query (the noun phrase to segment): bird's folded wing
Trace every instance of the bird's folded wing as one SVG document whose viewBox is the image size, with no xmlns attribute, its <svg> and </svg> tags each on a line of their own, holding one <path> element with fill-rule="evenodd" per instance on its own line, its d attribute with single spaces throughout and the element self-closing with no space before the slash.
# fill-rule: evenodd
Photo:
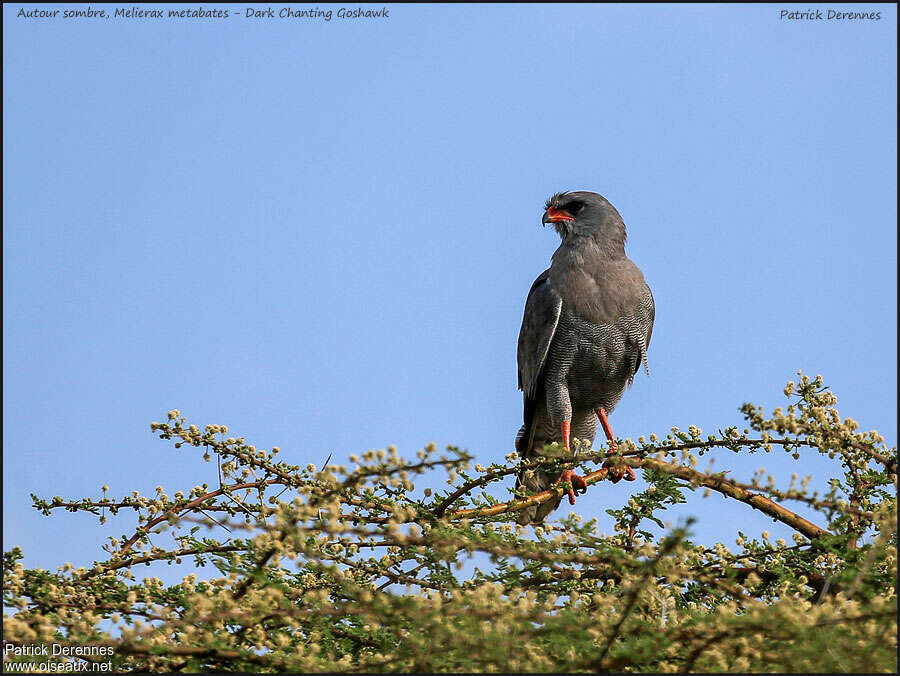
<svg viewBox="0 0 900 676">
<path fill-rule="evenodd" d="M 528 398 L 533 397 L 539 381 L 539 377 L 548 353 L 560 316 L 562 305 L 562 299 L 554 290 L 549 279 L 549 269 L 536 279 L 530 290 L 526 301 L 522 325 L 519 333 L 517 357 L 518 361 L 518 385 Z"/>
</svg>

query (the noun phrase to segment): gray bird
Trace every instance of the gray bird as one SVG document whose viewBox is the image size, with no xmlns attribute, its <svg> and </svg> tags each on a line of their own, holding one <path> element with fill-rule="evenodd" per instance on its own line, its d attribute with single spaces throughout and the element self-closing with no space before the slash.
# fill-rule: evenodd
<svg viewBox="0 0 900 676">
<path fill-rule="evenodd" d="M 571 436 L 592 444 L 599 419 L 613 453 L 616 441 L 607 419 L 642 365 L 647 369 L 646 354 L 650 341 L 655 313 L 654 299 L 640 269 L 625 255 L 626 228 L 620 214 L 604 197 L 591 191 L 560 192 L 547 199 L 542 224 L 552 223 L 562 239 L 549 268 L 538 276 L 528 294 L 518 341 L 518 384 L 524 399 L 524 423 L 516 436 L 516 449 L 524 459 L 542 455 L 544 444 L 559 442 L 569 451 Z M 575 491 L 586 492 L 586 481 L 569 468 L 557 475 L 534 469 L 522 472 L 517 478 L 517 488 L 524 488 L 528 494 L 544 491 L 560 481 L 571 484 L 568 494 L 570 503 L 575 504 Z M 517 516 L 519 524 L 539 523 L 559 505 L 561 497 L 520 511 Z M 636 478 L 630 467 L 611 471 L 611 480 Z"/>
</svg>

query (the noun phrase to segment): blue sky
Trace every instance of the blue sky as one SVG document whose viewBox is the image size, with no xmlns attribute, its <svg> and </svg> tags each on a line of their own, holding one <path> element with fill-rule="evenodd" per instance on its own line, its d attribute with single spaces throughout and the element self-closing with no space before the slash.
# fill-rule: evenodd
<svg viewBox="0 0 900 676">
<path fill-rule="evenodd" d="M 103 555 L 99 544 L 134 527 L 128 514 L 101 525 L 87 514 L 41 517 L 27 495 L 98 496 L 102 483 L 116 496 L 164 485 L 169 493 L 215 479 L 214 467 L 151 436 L 148 424 L 177 407 L 195 424 L 221 423 L 259 447 L 281 446 L 283 459 L 302 464 L 395 444 L 409 458 L 428 441 L 464 447 L 485 464 L 510 452 L 521 417 L 515 350 L 525 295 L 559 243 L 555 232 L 539 227 L 543 200 L 558 189 L 591 189 L 616 205 L 629 229 L 628 253 L 644 271 L 658 305 L 647 379 L 642 373 L 610 419 L 622 438 L 696 424 L 707 431 L 741 422 L 740 403 L 783 404 L 783 384 L 801 368 L 835 388 L 841 411 L 896 445 L 896 94 L 896 11 L 892 4 L 857 7 L 882 12 L 880 21 L 784 21 L 779 6 L 390 5 L 387 20 L 258 20 L 16 19 L 20 5 L 6 4 L 4 10 L 4 375 L 4 548 L 23 545 L 28 565 L 88 564 Z M 732 539 L 736 519 L 747 532 L 780 531 L 760 515 L 716 497 L 694 500 L 677 514 L 695 514 L 698 540 Z M 813 458 L 725 455 L 715 465 L 747 480 L 762 465 L 788 479 L 792 471 L 825 479 L 827 464 Z M 580 513 L 601 517 L 643 484 L 600 485 L 578 500 Z"/>
</svg>

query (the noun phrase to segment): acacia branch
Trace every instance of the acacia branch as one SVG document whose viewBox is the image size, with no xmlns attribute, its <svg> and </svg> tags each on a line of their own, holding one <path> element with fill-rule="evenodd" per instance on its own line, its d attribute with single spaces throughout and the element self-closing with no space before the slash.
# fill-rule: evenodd
<svg viewBox="0 0 900 676">
<path fill-rule="evenodd" d="M 247 483 L 235 484 L 211 491 L 183 505 L 176 505 L 165 511 L 158 517 L 149 521 L 144 527 L 139 528 L 135 534 L 125 543 L 119 553 L 123 555 L 145 534 L 157 525 L 167 520 L 178 512 L 197 508 L 208 500 L 233 491 L 249 488 L 257 488 L 264 485 L 283 484 L 281 479 L 270 479 Z"/>
<path fill-rule="evenodd" d="M 147 563 L 158 560 L 166 560 L 185 556 L 243 551 L 247 549 L 247 545 L 216 545 L 205 548 L 196 549 L 186 548 L 171 551 L 167 550 L 163 552 L 139 557 L 134 557 L 101 565 L 87 572 L 82 578 L 87 578 L 115 570 L 143 563 Z"/>
<path fill-rule="evenodd" d="M 830 533 L 766 497 L 756 494 L 721 475 L 707 475 L 682 465 L 676 465 L 651 458 L 642 458 L 633 466 L 647 466 L 679 477 L 692 483 L 704 486 L 745 503 L 787 525 L 811 539 L 825 535 L 830 535 Z"/>
<path fill-rule="evenodd" d="M 647 457 L 622 457 L 620 462 L 635 468 L 650 468 L 676 476 L 697 485 L 701 485 L 743 502 L 785 524 L 811 539 L 830 533 L 768 498 L 753 492 L 735 482 L 720 475 L 708 475 L 682 465 L 678 465 Z M 457 519 L 491 516 L 516 511 L 562 497 L 565 488 L 560 486 L 523 498 L 489 507 L 465 509 L 448 514 L 446 518 Z M 591 485 L 607 478 L 609 470 L 605 467 L 588 474 L 584 477 L 586 484 Z"/>
<path fill-rule="evenodd" d="M 335 494 L 339 494 L 361 482 L 370 476 L 389 475 L 405 471 L 414 471 L 442 466 L 454 466 L 467 462 L 469 458 L 459 458 L 454 460 L 446 459 L 440 459 L 436 461 L 425 461 L 412 465 L 404 465 L 392 468 L 369 469 L 353 473 L 337 486 L 310 500 L 310 504 L 315 504 Z M 234 589 L 233 598 L 237 600 L 244 596 L 253 582 L 260 574 L 277 550 L 277 545 L 264 553 L 257 563 L 252 573 L 243 579 L 241 583 Z M 287 529 L 282 527 L 277 537 L 279 543 L 287 536 Z M 291 524 L 292 528 L 296 526 L 295 522 Z"/>
</svg>

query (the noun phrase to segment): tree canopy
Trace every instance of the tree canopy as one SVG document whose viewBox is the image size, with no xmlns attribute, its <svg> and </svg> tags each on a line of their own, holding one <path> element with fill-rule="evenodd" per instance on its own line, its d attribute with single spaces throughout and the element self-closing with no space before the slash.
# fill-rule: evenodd
<svg viewBox="0 0 900 676">
<path fill-rule="evenodd" d="M 534 495 L 496 496 L 500 483 L 521 471 L 573 461 L 594 484 L 606 479 L 606 452 L 574 444 L 572 456 L 554 444 L 538 460 L 524 461 L 511 452 L 503 462 L 482 466 L 461 449 L 425 447 L 413 458 L 402 458 L 394 447 L 368 451 L 341 463 L 301 467 L 279 460 L 279 448 L 259 449 L 215 423 L 198 429 L 175 409 L 150 429 L 176 447 L 195 448 L 218 467 L 219 484 L 186 486 L 170 495 L 160 486 L 153 495 L 102 496 L 77 500 L 32 496 L 36 508 L 49 516 L 60 510 L 118 517 L 136 516 L 136 527 L 103 545 L 107 556 L 90 567 L 24 568 L 19 547 L 4 553 L 4 661 L 6 670 L 85 661 L 118 671 L 491 672 L 657 671 L 896 672 L 896 503 L 897 453 L 875 432 L 860 432 L 856 421 L 839 416 L 836 396 L 817 378 L 802 375 L 784 389 L 788 404 L 769 413 L 751 403 L 741 406 L 747 428 L 728 427 L 706 436 L 697 427 L 619 442 L 615 461 L 642 470 L 646 485 L 619 508 L 609 509 L 615 532 L 601 533 L 597 519 L 570 513 L 535 528 L 515 525 L 515 512 L 531 503 L 558 498 L 564 487 Z M 694 542 L 690 519 L 668 528 L 666 510 L 708 490 L 718 492 L 791 528 L 791 541 L 747 534 L 735 523 L 734 542 L 706 546 Z M 699 456 L 714 453 L 823 454 L 835 468 L 825 491 L 811 491 L 808 477 L 791 476 L 789 486 L 761 473 L 745 480 L 699 468 Z M 166 563 L 193 564 L 196 570 L 173 585 L 141 572 Z M 414 480 L 439 473 L 446 478 L 446 489 L 416 488 Z M 29 654 L 29 647 L 55 645 L 58 655 Z M 803 505 L 803 516 L 785 505 Z"/>
</svg>

